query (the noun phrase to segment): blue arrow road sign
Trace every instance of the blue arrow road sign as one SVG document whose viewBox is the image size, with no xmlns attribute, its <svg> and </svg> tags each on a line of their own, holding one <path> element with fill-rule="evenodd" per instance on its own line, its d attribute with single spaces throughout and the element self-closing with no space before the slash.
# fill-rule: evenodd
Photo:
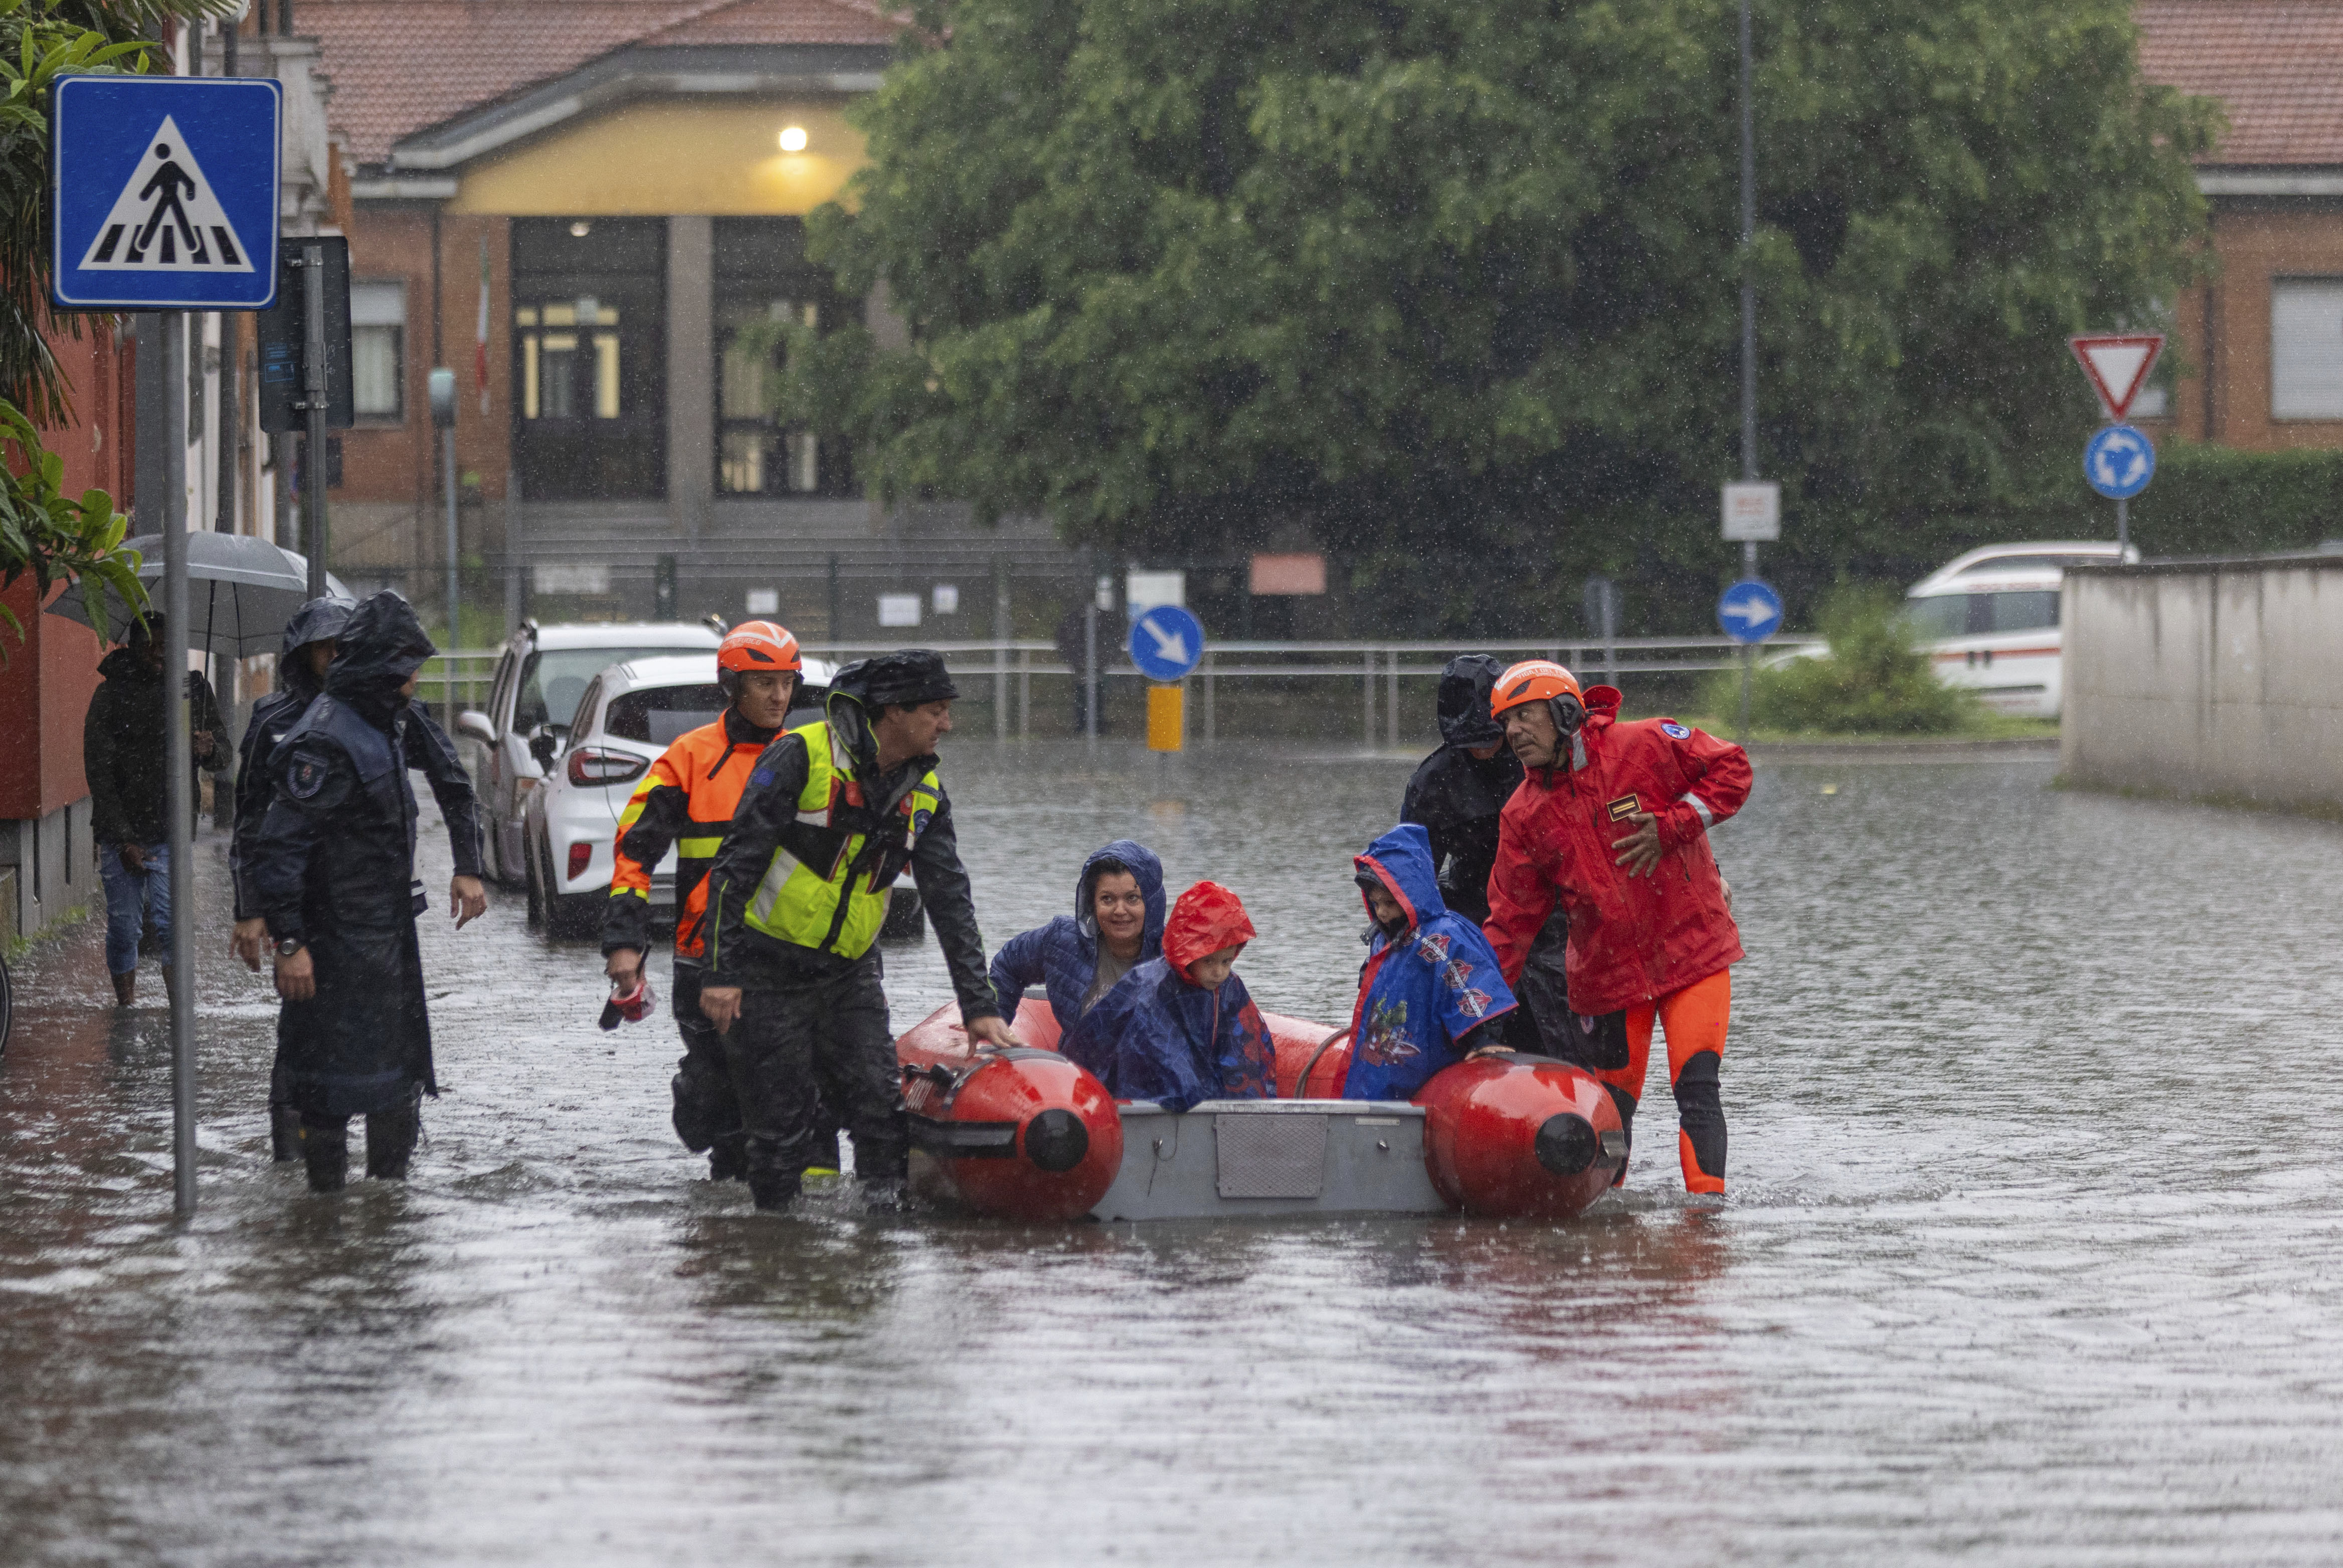
<svg viewBox="0 0 2343 1568">
<path fill-rule="evenodd" d="M 1748 644 L 1764 641 L 1779 628 L 1783 616 L 1783 605 L 1776 592 L 1767 583 L 1755 579 L 1745 579 L 1731 586 L 1721 598 L 1717 608 L 1717 620 L 1724 633 L 1738 642 Z"/>
<path fill-rule="evenodd" d="M 281 87 L 274 79 L 69 75 L 58 79 L 53 95 L 51 186 L 53 303 L 70 309 L 257 310 L 274 303 L 277 283 Z"/>
<path fill-rule="evenodd" d="M 2130 498 L 2145 489 L 2152 477 L 2156 465 L 2155 448 L 2146 434 L 2132 426 L 2117 424 L 2099 429 L 2088 443 L 2083 461 L 2087 480 L 2098 494 L 2112 499 Z"/>
<path fill-rule="evenodd" d="M 1182 607 L 1160 606 L 1146 610 L 1133 621 L 1127 646 L 1133 664 L 1151 679 L 1163 682 L 1177 681 L 1192 672 L 1201 660 L 1204 648 L 1204 630 L 1196 618 Z"/>
</svg>

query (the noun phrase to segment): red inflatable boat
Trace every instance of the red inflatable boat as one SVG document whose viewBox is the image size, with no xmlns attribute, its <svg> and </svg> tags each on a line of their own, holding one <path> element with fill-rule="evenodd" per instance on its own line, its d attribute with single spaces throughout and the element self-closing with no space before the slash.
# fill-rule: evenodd
<svg viewBox="0 0 2343 1568">
<path fill-rule="evenodd" d="M 1591 1077 L 1568 1065 L 1535 1058 L 1481 1059 L 1444 1070 L 1409 1103 L 1338 1101 L 1348 1065 L 1348 1031 L 1264 1012 L 1276 1046 L 1279 1101 L 1208 1101 L 1177 1116 L 1144 1101 L 1118 1104 L 1092 1075 L 1057 1053 L 1058 1025 L 1045 1002 L 1026 999 L 1014 1022 L 1025 1049 L 972 1051 L 954 1005 L 944 1007 L 900 1037 L 898 1052 L 922 1181 L 982 1213 L 1025 1220 L 1192 1218 L 1229 1214 L 1463 1212 L 1485 1217 L 1564 1219 L 1583 1211 L 1610 1185 L 1626 1159 L 1626 1137 L 1607 1092 Z"/>
</svg>

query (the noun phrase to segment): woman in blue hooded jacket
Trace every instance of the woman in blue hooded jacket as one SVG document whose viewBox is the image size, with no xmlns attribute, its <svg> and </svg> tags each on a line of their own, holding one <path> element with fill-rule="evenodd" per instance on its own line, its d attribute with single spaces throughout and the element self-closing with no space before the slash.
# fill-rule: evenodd
<svg viewBox="0 0 2343 1568">
<path fill-rule="evenodd" d="M 1027 986 L 1042 985 L 1061 1030 L 1070 1033 L 1081 1018 L 1129 970 L 1159 955 L 1167 910 L 1160 859 L 1149 848 L 1131 840 L 1116 840 L 1093 852 L 1085 862 L 1078 881 L 1074 915 L 1058 917 L 1006 942 L 990 965 L 990 980 L 1003 1016 L 1012 1017 Z"/>
<path fill-rule="evenodd" d="M 1518 1005 L 1479 926 L 1448 910 L 1441 897 L 1427 829 L 1409 822 L 1381 836 L 1353 863 L 1372 925 L 1366 935 L 1369 946 L 1352 1024 L 1353 1046 L 1342 1097 L 1349 1100 L 1407 1101 L 1438 1071 L 1483 1050 L 1502 1051 L 1497 1030 L 1486 1029 Z"/>
</svg>

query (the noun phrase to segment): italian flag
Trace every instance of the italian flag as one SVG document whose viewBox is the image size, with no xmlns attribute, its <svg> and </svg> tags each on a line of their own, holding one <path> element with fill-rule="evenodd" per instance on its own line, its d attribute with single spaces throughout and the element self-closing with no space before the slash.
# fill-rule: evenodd
<svg viewBox="0 0 2343 1568">
<path fill-rule="evenodd" d="M 481 415 L 486 416 L 489 411 L 488 372 L 488 354 L 490 269 L 488 240 L 484 235 L 479 245 L 478 299 L 476 329 L 475 375 Z"/>
</svg>

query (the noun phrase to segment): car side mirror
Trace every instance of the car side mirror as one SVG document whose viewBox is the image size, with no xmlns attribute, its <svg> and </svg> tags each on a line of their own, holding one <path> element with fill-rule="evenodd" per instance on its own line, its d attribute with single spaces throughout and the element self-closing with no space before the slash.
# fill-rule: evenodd
<svg viewBox="0 0 2343 1568">
<path fill-rule="evenodd" d="M 529 739 L 527 747 L 543 772 L 550 774 L 558 746 L 558 738 L 549 729 L 540 731 Z"/>
<path fill-rule="evenodd" d="M 486 714 L 476 710 L 465 710 L 458 714 L 456 722 L 457 734 L 492 747 L 496 739 L 492 724 Z"/>
</svg>

